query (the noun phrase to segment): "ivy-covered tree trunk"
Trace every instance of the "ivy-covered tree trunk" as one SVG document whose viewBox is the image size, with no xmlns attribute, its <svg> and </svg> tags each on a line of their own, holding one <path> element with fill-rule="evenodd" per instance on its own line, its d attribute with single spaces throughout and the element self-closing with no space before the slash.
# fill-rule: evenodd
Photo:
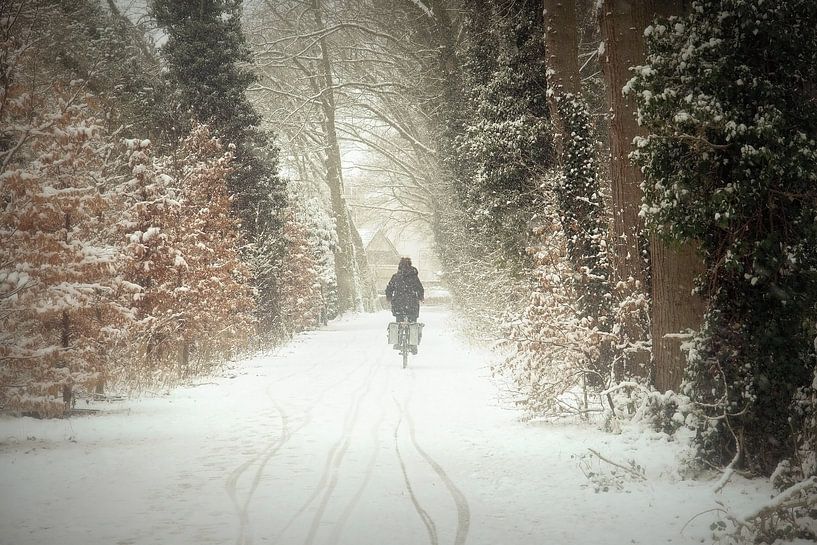
<svg viewBox="0 0 817 545">
<path fill-rule="evenodd" d="M 651 296 L 651 331 L 654 372 L 654 385 L 658 391 L 679 390 L 686 366 L 686 354 L 680 349 L 683 338 L 676 335 L 687 331 L 697 331 L 702 325 L 707 304 L 702 297 L 693 293 L 696 279 L 706 270 L 697 246 L 689 242 L 671 244 L 653 233 L 650 237 Z M 657 16 L 666 17 L 683 13 L 687 8 L 689 2 L 681 0 L 656 0 L 653 18 Z"/>
<path fill-rule="evenodd" d="M 809 443 L 809 428 L 814 419 L 815 324 L 817 320 L 817 216 L 814 166 L 817 158 L 817 107 L 812 96 L 817 73 L 817 4 L 809 0 L 764 3 L 739 0 L 698 0 L 685 16 L 657 22 L 645 32 L 648 48 L 646 66 L 636 69 L 630 87 L 639 105 L 639 115 L 647 131 L 634 155 L 645 174 L 645 216 L 650 225 L 675 241 L 695 241 L 705 258 L 708 307 L 705 325 L 693 341 L 684 388 L 705 416 L 697 438 L 701 456 L 713 464 L 740 463 L 754 471 L 772 473 L 781 459 L 789 456 L 786 472 L 801 479 L 814 474 L 813 456 L 802 457 L 795 450 Z"/>
<path fill-rule="evenodd" d="M 606 250 L 607 228 L 603 208 L 594 143 L 587 104 L 582 97 L 578 55 L 575 2 L 571 0 L 544 0 L 548 77 L 548 104 L 552 122 L 556 130 L 554 138 L 562 176 L 555 190 L 571 263 L 578 273 L 575 287 L 580 315 L 593 321 L 591 326 L 608 333 L 611 329 L 609 267 Z M 612 354 L 609 343 L 603 343 L 603 348 L 597 360 L 590 363 L 592 383 L 603 383 L 610 374 Z"/>
</svg>

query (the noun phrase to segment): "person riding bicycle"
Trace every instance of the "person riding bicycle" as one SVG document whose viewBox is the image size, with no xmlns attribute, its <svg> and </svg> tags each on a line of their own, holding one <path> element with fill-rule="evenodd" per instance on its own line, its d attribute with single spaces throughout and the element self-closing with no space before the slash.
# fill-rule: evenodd
<svg viewBox="0 0 817 545">
<path fill-rule="evenodd" d="M 392 313 L 398 322 L 406 320 L 410 322 L 416 322 L 419 315 L 419 303 L 424 300 L 424 288 L 418 276 L 418 270 L 413 266 L 410 258 L 404 257 L 399 260 L 398 271 L 391 278 L 385 290 L 386 298 L 391 304 Z"/>
<path fill-rule="evenodd" d="M 391 304 L 392 313 L 398 322 L 407 321 L 412 323 L 417 321 L 419 314 L 419 303 L 424 300 L 424 288 L 418 276 L 418 270 L 413 266 L 410 258 L 404 257 L 399 260 L 398 271 L 391 278 L 385 290 L 386 298 Z M 416 346 L 411 346 L 411 353 L 417 354 Z"/>
</svg>

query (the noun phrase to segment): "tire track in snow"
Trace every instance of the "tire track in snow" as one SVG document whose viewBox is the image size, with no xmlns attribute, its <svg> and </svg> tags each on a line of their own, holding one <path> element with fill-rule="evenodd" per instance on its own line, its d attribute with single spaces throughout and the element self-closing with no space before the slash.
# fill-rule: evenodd
<svg viewBox="0 0 817 545">
<path fill-rule="evenodd" d="M 306 410 L 299 426 L 293 430 L 289 431 L 289 418 L 287 414 L 271 395 L 270 390 L 274 384 L 267 385 L 265 393 L 278 412 L 281 420 L 281 434 L 264 448 L 261 452 L 245 462 L 231 472 L 226 481 L 225 487 L 239 519 L 239 534 L 236 540 L 236 545 L 252 545 L 253 541 L 249 529 L 249 509 L 252 498 L 263 476 L 264 471 L 268 463 L 289 440 L 296 433 L 310 423 L 312 410 L 317 406 L 327 392 L 349 379 L 365 366 L 365 361 L 338 381 L 331 383 L 318 394 Z M 256 469 L 252 482 L 243 503 L 238 500 L 238 481 L 260 458 L 260 463 Z M 323 363 L 318 359 L 315 364 L 304 370 L 296 370 L 276 380 L 276 385 L 300 374 L 308 375 L 311 371 Z"/>
<path fill-rule="evenodd" d="M 369 372 L 360 385 L 352 394 L 353 400 L 346 412 L 340 438 L 335 443 L 329 451 L 321 478 L 312 494 L 290 518 L 277 534 L 275 541 L 279 542 L 284 533 L 296 522 L 319 497 L 323 494 L 322 500 L 314 517 L 305 543 L 312 543 L 315 538 L 326 507 L 339 477 L 339 468 L 351 440 L 351 433 L 358 418 L 360 406 L 370 388 L 375 374 L 380 367 L 375 357 L 375 364 L 371 364 L 367 353 L 359 357 L 363 362 L 357 369 L 369 363 Z M 336 387 L 338 383 L 333 383 L 327 390 Z"/>
<path fill-rule="evenodd" d="M 328 543 L 335 544 L 339 542 L 344 529 L 351 515 L 365 491 L 373 474 L 379 451 L 379 431 L 385 416 L 385 411 L 381 410 L 377 419 L 371 427 L 370 432 L 373 448 L 362 482 L 342 513 L 334 527 Z M 385 383 L 380 391 L 378 398 L 377 407 L 382 407 L 385 393 L 388 389 L 391 375 L 387 374 Z"/>
<path fill-rule="evenodd" d="M 404 460 L 400 451 L 398 437 L 403 418 L 403 410 L 395 397 L 394 401 L 399 413 L 399 419 L 394 431 L 394 435 L 395 449 L 406 487 L 415 510 L 417 512 L 426 528 L 431 545 L 438 545 L 438 538 L 436 526 L 432 518 L 422 506 L 415 494 L 408 475 Z"/>
<path fill-rule="evenodd" d="M 407 397 L 398 408 L 401 418 L 405 417 L 409 430 L 409 435 L 414 448 L 424 459 L 442 481 L 454 501 L 457 511 L 457 529 L 453 545 L 465 545 L 470 527 L 470 507 L 466 497 L 447 474 L 442 466 L 419 445 L 416 436 L 416 427 L 410 412 L 409 407 L 414 389 L 415 373 L 411 368 L 411 388 Z"/>
<path fill-rule="evenodd" d="M 236 540 L 236 545 L 252 545 L 252 539 L 248 533 L 249 521 L 248 512 L 251 500 L 262 476 L 263 470 L 267 463 L 289 439 L 291 435 L 288 428 L 288 417 L 286 413 L 277 403 L 273 401 L 274 406 L 279 413 L 281 422 L 281 431 L 278 437 L 274 440 L 260 453 L 242 464 L 228 475 L 225 487 L 239 518 L 239 534 Z M 240 477 L 259 459 L 261 460 L 243 503 L 239 501 L 237 485 Z"/>
<path fill-rule="evenodd" d="M 358 420 L 363 399 L 365 398 L 370 390 L 376 371 L 380 369 L 380 365 L 373 365 L 362 392 L 355 401 L 351 413 L 351 418 L 347 417 L 340 440 L 332 449 L 335 453 L 334 458 L 331 453 L 326 465 L 331 468 L 331 472 L 323 477 L 317 490 L 323 489 L 321 501 L 311 523 L 309 532 L 303 544 L 308 545 L 313 544 L 330 499 L 338 482 L 342 462 L 351 443 L 353 430 Z"/>
</svg>

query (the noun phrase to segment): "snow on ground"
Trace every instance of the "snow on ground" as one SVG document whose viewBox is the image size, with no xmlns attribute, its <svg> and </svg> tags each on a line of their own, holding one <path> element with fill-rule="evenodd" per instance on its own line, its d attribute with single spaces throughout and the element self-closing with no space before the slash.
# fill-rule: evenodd
<svg viewBox="0 0 817 545">
<path fill-rule="evenodd" d="M 519 422 L 519 414 L 500 407 L 487 369 L 489 354 L 458 341 L 447 310 L 425 307 L 421 319 L 427 324 L 420 353 L 402 370 L 399 355 L 385 343 L 387 313 L 352 316 L 335 321 L 321 331 L 304 334 L 280 353 L 243 362 L 234 372 L 167 395 L 102 406 L 104 414 L 61 420 L 0 418 L 0 541 L 1 545 L 282 544 L 416 545 L 679 544 L 710 542 L 714 513 L 693 516 L 716 506 L 711 482 L 684 480 L 677 473 L 679 445 L 658 434 L 628 428 L 622 435 L 608 435 L 589 426 Z M 719 498 L 740 512 L 769 497 L 769 490 L 759 482 L 737 481 Z M 614 467 L 588 456 L 588 447 L 621 464 L 632 460 L 644 467 L 646 481 L 610 474 Z"/>
</svg>

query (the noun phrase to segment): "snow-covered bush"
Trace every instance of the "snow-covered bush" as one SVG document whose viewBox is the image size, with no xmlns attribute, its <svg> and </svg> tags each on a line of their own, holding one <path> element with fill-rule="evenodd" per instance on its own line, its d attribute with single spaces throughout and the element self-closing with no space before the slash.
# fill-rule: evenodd
<svg viewBox="0 0 817 545">
<path fill-rule="evenodd" d="M 247 344 L 247 338 L 253 331 L 253 302 L 249 271 L 239 258 L 238 219 L 234 216 L 226 190 L 227 178 L 231 170 L 232 154 L 224 151 L 206 126 L 198 126 L 180 144 L 178 156 L 156 161 L 149 156 L 150 141 L 131 140 L 126 142 L 132 177 L 122 187 L 129 208 L 122 222 L 127 243 L 127 280 L 141 289 L 132 302 L 138 313 L 140 342 L 133 343 L 131 371 L 143 364 L 145 372 L 132 374 L 139 380 L 178 378 L 202 372 L 201 365 L 218 361 Z"/>
<path fill-rule="evenodd" d="M 817 167 L 817 104 L 814 85 L 817 78 L 817 4 L 808 0 L 761 2 L 746 0 L 702 0 L 694 2 L 688 15 L 657 22 L 646 29 L 647 64 L 635 68 L 635 76 L 627 87 L 637 100 L 639 120 L 648 135 L 638 139 L 633 159 L 640 164 L 645 177 L 642 213 L 649 224 L 667 238 L 698 243 L 707 267 L 700 283 L 710 302 L 710 311 L 688 364 L 686 393 L 713 417 L 726 419 L 708 453 L 711 462 L 726 464 L 739 449 L 747 467 L 769 474 L 783 456 L 790 454 L 795 434 L 788 420 L 796 393 L 810 382 L 815 360 L 812 338 L 817 315 Z"/>
<path fill-rule="evenodd" d="M 553 206 L 542 216 L 552 218 L 533 229 L 533 239 L 538 243 L 528 248 L 536 267 L 532 273 L 534 278 L 527 306 L 518 318 L 505 324 L 503 345 L 512 351 L 494 371 L 510 376 L 516 401 L 532 415 L 586 414 L 588 407 L 588 383 L 606 384 L 610 374 L 601 375 L 591 367 L 592 362 L 598 361 L 600 353 L 610 343 L 610 334 L 600 330 L 591 317 L 584 316 L 578 307 L 574 278 L 576 274 L 568 257 L 565 235 Z"/>
<path fill-rule="evenodd" d="M 283 234 L 286 245 L 286 250 L 279 275 L 282 325 L 288 335 L 318 326 L 324 313 L 319 266 L 309 239 L 308 226 L 304 215 L 295 210 L 290 209 L 286 212 Z"/>
<path fill-rule="evenodd" d="M 3 141 L 17 144 L 2 148 L 0 159 L 5 167 L 0 175 L 0 257 L 0 368 L 0 404 L 13 409 L 48 416 L 61 414 L 72 403 L 75 387 L 95 387 L 104 382 L 111 345 L 123 335 L 132 317 L 127 298 L 131 285 L 121 281 L 117 271 L 122 248 L 113 241 L 111 227 L 118 196 L 110 190 L 118 162 L 111 155 L 112 140 L 94 111 L 94 97 L 88 93 L 84 81 L 53 81 L 45 87 L 31 86 L 15 71 L 32 68 L 24 47 L 20 47 L 4 80 L 0 108 Z"/>
<path fill-rule="evenodd" d="M 109 374 L 115 383 L 133 391 L 159 385 L 166 386 L 210 371 L 212 367 L 246 349 L 254 332 L 254 305 L 251 278 L 248 268 L 239 258 L 239 249 L 242 241 L 226 189 L 226 181 L 232 158 L 210 134 L 207 126 L 198 126 L 180 143 L 176 157 L 153 157 L 151 140 L 144 139 L 124 139 L 121 143 L 129 175 L 115 188 L 120 200 L 115 224 L 123 247 L 119 266 L 124 282 L 135 290 L 130 301 L 136 320 L 116 350 Z"/>
<path fill-rule="evenodd" d="M 722 507 L 718 510 L 722 512 L 722 518 L 711 525 L 713 532 L 714 542 L 720 545 L 742 545 L 748 543 L 764 544 L 798 542 L 814 542 L 817 538 L 817 477 L 811 477 L 786 488 L 765 502 L 744 512 L 738 512 Z"/>
<path fill-rule="evenodd" d="M 608 492 L 623 492 L 628 482 L 638 482 L 646 480 L 645 469 L 633 459 L 627 460 L 623 463 L 612 461 L 595 451 L 591 450 L 584 454 L 570 456 L 576 461 L 580 471 L 584 474 L 595 493 Z"/>
<path fill-rule="evenodd" d="M 327 320 L 337 317 L 339 312 L 334 250 L 337 245 L 337 235 L 334 223 L 326 207 L 322 205 L 317 197 L 306 199 L 300 204 L 304 223 L 309 226 L 308 231 L 310 250 L 314 257 L 317 271 L 317 278 L 320 284 L 322 307 L 321 323 L 326 324 Z M 296 201 L 294 195 L 291 200 Z"/>
<path fill-rule="evenodd" d="M 723 543 L 741 543 L 748 539 L 770 543 L 780 539 L 792 539 L 817 540 L 817 369 L 814 369 L 812 383 L 798 392 L 795 397 L 790 425 L 797 431 L 795 448 L 793 454 L 779 463 L 769 479 L 778 495 L 748 515 L 730 515 L 720 531 Z"/>
</svg>

